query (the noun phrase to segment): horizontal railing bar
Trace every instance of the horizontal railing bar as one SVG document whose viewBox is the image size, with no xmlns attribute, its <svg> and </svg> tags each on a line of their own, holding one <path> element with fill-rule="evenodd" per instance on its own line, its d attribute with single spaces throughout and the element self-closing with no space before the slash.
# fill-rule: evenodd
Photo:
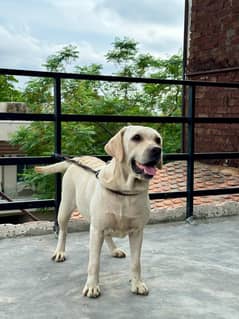
<svg viewBox="0 0 239 319">
<path fill-rule="evenodd" d="M 66 122 L 72 121 L 91 122 L 120 122 L 125 123 L 129 122 L 138 123 L 145 123 L 149 122 L 154 123 L 188 123 L 188 117 L 178 117 L 170 116 L 172 117 L 160 116 L 143 116 L 121 115 L 97 115 L 75 114 L 62 114 L 58 116 L 60 120 Z M 55 121 L 55 114 L 35 113 L 14 113 L 0 112 L 0 120 L 32 121 Z M 239 123 L 239 118 L 225 117 L 224 118 L 218 117 L 195 117 L 195 123 L 209 124 L 210 123 L 229 123 L 227 124 Z"/>
<path fill-rule="evenodd" d="M 54 114 L 50 114 L 32 113 L 14 113 L 0 112 L 0 120 L 10 120 L 15 121 L 13 120 L 20 121 L 54 121 L 55 119 L 55 118 Z"/>
<path fill-rule="evenodd" d="M 41 200 L 23 201 L 4 202 L 1 202 L 0 205 L 0 211 L 7 210 L 13 210 L 17 209 L 21 210 L 22 209 L 39 208 L 50 207 L 54 207 L 55 205 L 55 200 L 51 199 L 47 199 L 49 200 Z"/>
<path fill-rule="evenodd" d="M 227 188 L 219 189 L 221 188 L 216 189 L 198 190 L 194 190 L 193 192 L 193 196 L 195 197 L 208 196 L 225 195 L 236 194 L 238 193 L 239 195 L 239 187 L 236 187 L 232 188 Z M 150 200 L 161 199 L 180 198 L 186 197 L 187 193 L 186 191 L 181 191 L 180 192 L 176 192 L 156 193 L 151 193 L 149 194 Z"/>
<path fill-rule="evenodd" d="M 56 160 L 54 156 L 46 156 L 44 157 L 0 157 L 0 165 L 14 165 L 23 164 L 27 165 L 34 164 L 51 164 L 56 163 Z"/>
<path fill-rule="evenodd" d="M 186 191 L 181 191 L 179 192 L 173 192 L 157 193 L 149 193 L 149 196 L 150 200 L 161 199 L 179 198 L 181 198 L 186 197 L 187 193 Z"/>
<path fill-rule="evenodd" d="M 22 156 L 16 157 L 0 157 L 0 165 L 12 165 L 23 164 L 27 165 L 34 164 L 50 164 L 54 163 L 58 161 L 55 157 L 54 155 L 52 156 L 47 156 L 35 157 L 37 156 L 27 157 Z M 239 158 L 239 152 L 221 152 L 223 153 L 217 152 L 219 153 L 195 153 L 194 156 L 195 161 L 196 160 L 213 159 L 235 159 Z M 173 161 L 177 160 L 181 161 L 185 160 L 186 162 L 188 159 L 188 154 L 186 153 L 167 153 L 169 154 L 164 154 L 163 157 L 164 161 Z M 91 155 L 106 161 L 110 160 L 110 157 L 106 155 Z M 69 155 L 68 154 L 66 155 L 70 157 L 79 156 L 81 155 Z"/>
<path fill-rule="evenodd" d="M 188 72 L 187 71 L 186 76 L 195 76 L 208 74 L 223 73 L 228 72 L 232 72 L 239 71 L 239 67 L 237 66 L 235 67 L 226 67 L 207 70 L 203 70 L 192 72 Z"/>
<path fill-rule="evenodd" d="M 239 187 L 236 187 L 232 188 L 220 188 L 216 189 L 198 190 L 194 190 L 193 194 L 195 197 L 204 196 L 222 195 L 233 194 L 239 194 Z"/>
<path fill-rule="evenodd" d="M 52 72 L 42 71 L 20 70 L 14 69 L 0 68 L 0 74 L 5 74 L 19 76 L 45 77 L 52 78 L 70 79 L 89 80 L 97 81 L 118 82 L 144 83 L 159 84 L 163 84 L 195 86 L 205 86 L 216 87 L 235 88 L 239 88 L 239 83 L 235 82 L 231 83 L 227 82 L 211 82 L 205 81 L 183 80 L 170 80 L 153 78 L 129 77 L 102 75 L 84 74 L 72 73 Z"/>
<path fill-rule="evenodd" d="M 54 207 L 55 205 L 55 201 L 50 199 L 51 200 L 44 200 L 22 201 L 16 201 L 9 203 L 0 203 L 0 211 L 4 210 L 25 209 L 33 208 Z M 193 191 L 193 195 L 194 197 L 205 196 L 211 196 L 220 195 L 235 194 L 239 193 L 239 187 L 234 187 L 236 188 L 217 189 L 199 190 L 195 190 Z M 149 194 L 150 200 L 160 199 L 181 198 L 186 197 L 187 193 L 186 191 L 180 191 L 182 192 L 178 192 L 156 193 L 151 193 Z"/>
<path fill-rule="evenodd" d="M 179 117 L 169 116 L 171 117 L 163 116 L 137 116 L 123 115 L 125 116 L 119 115 L 87 115 L 81 114 L 83 115 L 75 114 L 61 114 L 60 117 L 62 121 L 71 121 L 94 122 L 131 122 L 138 123 L 136 122 L 166 123 L 185 123 L 189 122 L 188 117 L 182 117 L 184 116 Z M 208 118 L 210 117 L 202 118 L 204 117 L 199 117 L 194 119 L 196 123 L 239 123 L 239 118 L 222 118 L 214 117 Z"/>
<path fill-rule="evenodd" d="M 209 196 L 220 195 L 235 194 L 239 193 L 239 187 L 235 187 L 233 188 L 225 188 L 211 189 L 199 190 L 195 190 L 193 191 L 193 195 L 194 197 Z M 150 193 L 149 196 L 151 200 L 159 199 L 163 199 L 178 198 L 186 197 L 187 193 L 186 191 L 182 191 L 178 192 L 174 192 L 158 193 Z"/>
<path fill-rule="evenodd" d="M 133 116 L 127 115 L 129 116 L 113 115 L 89 115 L 81 114 L 83 115 L 75 114 L 63 114 L 59 115 L 59 120 L 66 122 L 80 121 L 83 122 L 112 122 L 116 123 L 120 122 L 125 123 L 129 122 L 140 123 L 146 122 L 157 123 L 185 123 L 188 121 L 186 117 L 172 117 L 150 116 Z M 0 120 L 5 120 L 28 121 L 55 121 L 55 117 L 54 114 L 36 114 L 32 113 L 28 114 L 24 113 L 0 113 Z"/>
<path fill-rule="evenodd" d="M 212 152 L 208 153 L 194 153 L 193 158 L 194 156 L 194 160 L 216 159 L 239 159 L 239 152 Z M 167 153 L 169 154 L 164 154 L 163 159 L 168 161 L 179 160 L 188 160 L 189 155 L 187 154 L 189 153 Z"/>
<path fill-rule="evenodd" d="M 195 117 L 194 119 L 195 123 L 209 124 L 210 123 L 229 123 L 227 124 L 239 123 L 239 118 L 237 117 Z"/>
</svg>

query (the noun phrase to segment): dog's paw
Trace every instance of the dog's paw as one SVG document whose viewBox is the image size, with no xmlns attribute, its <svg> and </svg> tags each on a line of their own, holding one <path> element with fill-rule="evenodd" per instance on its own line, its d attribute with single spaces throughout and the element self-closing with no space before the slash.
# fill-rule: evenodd
<svg viewBox="0 0 239 319">
<path fill-rule="evenodd" d="M 86 284 L 83 290 L 83 295 L 88 297 L 91 298 L 95 298 L 99 297 L 101 293 L 99 285 L 90 285 Z"/>
<path fill-rule="evenodd" d="M 65 253 L 60 251 L 60 252 L 57 251 L 53 254 L 52 259 L 53 261 L 60 262 L 64 262 L 66 260 Z"/>
<path fill-rule="evenodd" d="M 112 256 L 116 258 L 124 258 L 126 257 L 126 253 L 122 250 L 119 248 L 117 248 L 112 251 Z"/>
<path fill-rule="evenodd" d="M 149 294 L 149 290 L 144 282 L 140 281 L 138 281 L 132 280 L 131 285 L 131 292 L 135 294 L 142 295 L 147 295 Z"/>
</svg>

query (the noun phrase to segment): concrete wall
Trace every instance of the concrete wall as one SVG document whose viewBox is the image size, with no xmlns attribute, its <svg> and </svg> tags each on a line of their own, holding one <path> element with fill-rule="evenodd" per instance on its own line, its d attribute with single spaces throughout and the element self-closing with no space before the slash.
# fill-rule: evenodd
<svg viewBox="0 0 239 319">
<path fill-rule="evenodd" d="M 7 195 L 15 195 L 17 191 L 17 166 L 0 166 L 0 190 L 4 191 Z M 19 121 L 0 121 L 0 141 L 9 141 L 13 133 L 21 126 L 25 126 L 29 124 L 29 122 Z M 28 110 L 24 103 L 12 102 L 0 102 L 0 112 L 17 113 L 24 113 Z M 6 154 L 7 157 L 12 154 Z"/>
<path fill-rule="evenodd" d="M 24 125 L 24 126 L 28 124 L 30 122 L 22 121 L 0 121 L 0 140 L 5 141 L 9 141 L 11 136 L 20 126 Z M 7 113 L 25 113 L 27 110 L 25 103 L 15 102 L 0 102 L 0 112 Z"/>
<path fill-rule="evenodd" d="M 218 1 L 206 0 L 191 0 L 190 3 L 188 38 L 188 57 L 186 71 L 187 79 L 211 81 L 239 82 L 239 1 L 235 0 L 222 0 Z M 196 95 L 196 116 L 211 117 L 239 117 L 239 89 L 198 88 Z M 196 127 L 196 143 L 195 141 L 196 152 L 210 152 L 239 151 L 239 124 L 198 124 Z M 239 166 L 239 161 L 227 159 L 226 163 L 232 166 Z"/>
<path fill-rule="evenodd" d="M 1 185 L 0 189 L 5 192 L 5 193 L 11 197 L 11 196 L 15 196 L 17 192 L 17 166 L 12 166 L 12 165 L 10 166 L 4 166 L 0 167 L 0 172 L 1 170 L 0 177 L 0 181 Z"/>
<path fill-rule="evenodd" d="M 8 141 L 10 140 L 13 133 L 22 126 L 25 126 L 29 124 L 29 122 L 25 121 L 1 121 L 0 119 L 0 140 L 3 141 Z"/>
</svg>

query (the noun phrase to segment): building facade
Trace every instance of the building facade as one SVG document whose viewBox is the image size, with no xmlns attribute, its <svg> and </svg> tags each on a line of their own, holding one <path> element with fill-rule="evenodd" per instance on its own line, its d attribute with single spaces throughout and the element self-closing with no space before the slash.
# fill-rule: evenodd
<svg viewBox="0 0 239 319">
<path fill-rule="evenodd" d="M 188 0 L 188 24 L 186 29 L 187 37 L 187 46 L 186 79 L 219 82 L 239 82 L 239 0 L 222 0 L 218 1 L 210 0 Z M 196 93 L 196 116 L 209 117 L 239 117 L 239 89 L 231 89 L 199 87 Z M 239 152 L 239 124 L 197 124 L 195 132 L 195 152 Z M 239 161 L 229 159 L 217 162 L 231 166 L 239 166 Z"/>
</svg>

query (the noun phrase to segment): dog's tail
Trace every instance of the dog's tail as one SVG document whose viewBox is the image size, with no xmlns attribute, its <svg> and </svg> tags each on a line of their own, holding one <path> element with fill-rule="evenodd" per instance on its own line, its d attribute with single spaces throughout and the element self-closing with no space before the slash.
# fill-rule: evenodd
<svg viewBox="0 0 239 319">
<path fill-rule="evenodd" d="M 60 162 L 55 164 L 44 166 L 37 166 L 34 168 L 37 173 L 44 174 L 62 173 L 66 171 L 67 170 L 69 166 L 74 165 L 79 166 L 83 168 L 91 171 L 94 172 L 94 173 L 105 165 L 105 162 L 101 160 L 98 158 L 90 156 L 82 156 L 80 157 L 75 157 L 72 159 L 66 159 L 66 161 Z"/>
<path fill-rule="evenodd" d="M 62 173 L 66 171 L 69 166 L 72 164 L 65 161 L 64 162 L 60 162 L 55 164 L 44 166 L 37 166 L 33 169 L 38 173 L 43 174 L 45 174 Z"/>
</svg>

